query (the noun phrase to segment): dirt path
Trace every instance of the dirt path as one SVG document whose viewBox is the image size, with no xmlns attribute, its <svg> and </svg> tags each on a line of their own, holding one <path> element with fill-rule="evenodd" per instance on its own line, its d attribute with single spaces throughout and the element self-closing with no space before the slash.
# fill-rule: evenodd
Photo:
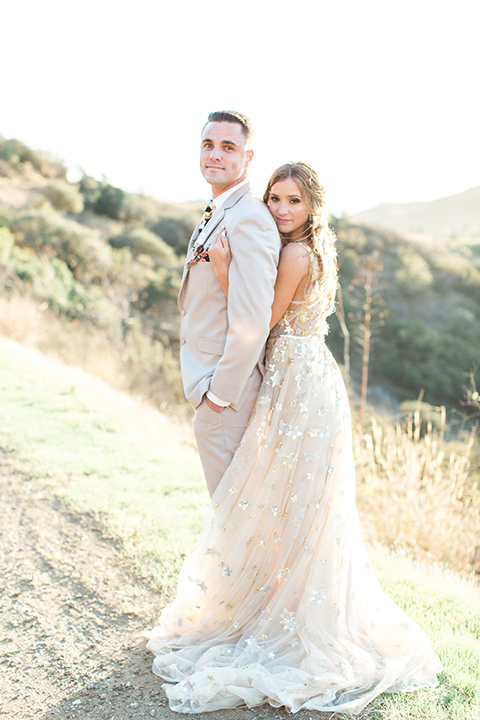
<svg viewBox="0 0 480 720">
<path fill-rule="evenodd" d="M 151 672 L 151 655 L 146 651 L 142 631 L 154 623 L 158 613 L 158 598 L 154 592 L 135 578 L 122 561 L 122 552 L 111 539 L 104 537 L 102 527 L 94 518 L 73 513 L 35 482 L 14 472 L 8 453 L 0 451 L 0 715 L 17 719 L 38 718 L 56 720 L 87 718 L 94 720 L 117 720 L 158 718 L 172 720 L 187 716 L 171 712 L 159 680 Z M 291 717 L 284 712 L 268 707 L 220 711 L 203 716 L 209 720 L 255 720 Z M 295 718 L 299 720 L 334 716 L 302 711 Z"/>
</svg>

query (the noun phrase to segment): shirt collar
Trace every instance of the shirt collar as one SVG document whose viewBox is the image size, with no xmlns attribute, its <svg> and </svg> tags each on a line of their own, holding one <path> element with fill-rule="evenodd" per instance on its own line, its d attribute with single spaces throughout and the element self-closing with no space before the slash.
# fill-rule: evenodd
<svg viewBox="0 0 480 720">
<path fill-rule="evenodd" d="M 215 209 L 219 209 L 226 201 L 230 196 L 240 188 L 249 183 L 247 179 L 240 183 L 230 188 L 212 200 L 214 204 Z"/>
</svg>

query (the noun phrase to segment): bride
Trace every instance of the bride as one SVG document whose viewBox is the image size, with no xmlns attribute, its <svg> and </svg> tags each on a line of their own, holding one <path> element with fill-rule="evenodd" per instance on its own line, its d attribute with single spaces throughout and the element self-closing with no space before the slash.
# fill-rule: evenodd
<svg viewBox="0 0 480 720">
<path fill-rule="evenodd" d="M 252 419 L 231 464 L 214 493 L 197 543 L 181 569 L 176 599 L 163 610 L 157 627 L 152 630 L 147 647 L 156 655 L 152 670 L 162 678 L 172 711 L 194 713 L 266 703 L 295 712 L 304 709 L 357 713 L 382 692 L 409 691 L 436 684 L 441 664 L 423 631 L 382 591 L 367 556 L 355 502 L 355 480 L 349 404 L 341 374 L 323 339 L 327 330 L 326 317 L 333 312 L 336 281 L 334 237 L 325 214 L 323 190 L 312 167 L 302 162 L 283 165 L 271 176 L 264 198 L 281 233 L 283 244 L 272 312 L 272 329 L 267 348 L 266 372 Z M 220 234 L 208 252 L 219 279 L 227 295 L 229 251 L 226 235 Z"/>
</svg>

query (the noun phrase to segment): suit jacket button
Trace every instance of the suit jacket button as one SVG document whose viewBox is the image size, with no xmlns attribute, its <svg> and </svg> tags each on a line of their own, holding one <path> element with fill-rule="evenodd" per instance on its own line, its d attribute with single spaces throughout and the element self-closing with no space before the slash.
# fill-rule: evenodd
<svg viewBox="0 0 480 720">
<path fill-rule="evenodd" d="M 181 310 L 181 315 L 184 316 L 186 315 L 186 310 L 184 309 Z"/>
</svg>

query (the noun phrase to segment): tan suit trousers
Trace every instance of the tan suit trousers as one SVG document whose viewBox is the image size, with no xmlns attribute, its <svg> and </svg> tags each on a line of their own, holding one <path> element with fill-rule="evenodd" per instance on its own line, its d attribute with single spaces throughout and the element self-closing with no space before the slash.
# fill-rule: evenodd
<svg viewBox="0 0 480 720">
<path fill-rule="evenodd" d="M 194 432 L 209 492 L 211 497 L 230 463 L 248 424 L 255 405 L 262 379 L 261 372 L 256 368 L 247 382 L 245 399 L 239 408 L 235 410 L 229 406 L 219 413 L 212 410 L 207 404 L 204 396 L 201 403 L 195 410 L 194 427 Z"/>
</svg>

